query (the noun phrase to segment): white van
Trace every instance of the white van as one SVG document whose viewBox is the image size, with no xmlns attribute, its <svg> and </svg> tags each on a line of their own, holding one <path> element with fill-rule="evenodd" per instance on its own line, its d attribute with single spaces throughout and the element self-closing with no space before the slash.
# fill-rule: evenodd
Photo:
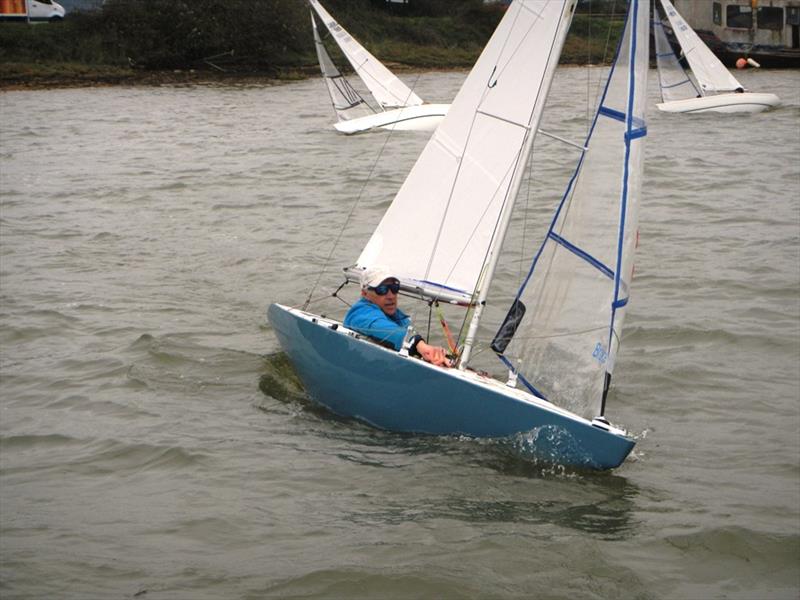
<svg viewBox="0 0 800 600">
<path fill-rule="evenodd" d="M 59 4 L 52 0 L 0 0 L 0 20 L 43 21 L 57 21 L 63 19 L 65 15 L 65 9 Z"/>
</svg>

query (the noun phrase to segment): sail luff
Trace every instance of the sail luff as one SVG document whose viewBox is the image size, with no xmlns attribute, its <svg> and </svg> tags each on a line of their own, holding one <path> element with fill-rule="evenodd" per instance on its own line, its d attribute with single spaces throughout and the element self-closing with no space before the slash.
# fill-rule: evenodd
<svg viewBox="0 0 800 600">
<path fill-rule="evenodd" d="M 476 305 L 468 329 L 460 359 L 459 368 L 463 369 L 468 365 L 479 327 L 488 294 L 500 254 L 500 250 L 506 237 L 515 202 L 522 182 L 524 167 L 528 161 L 544 106 L 561 53 L 566 36 L 569 29 L 577 0 L 570 0 L 563 3 L 559 26 L 546 66 L 538 102 L 533 106 L 525 141 L 516 164 L 507 196 L 501 214 L 497 231 L 487 251 L 486 268 L 478 281 Z"/>
<path fill-rule="evenodd" d="M 674 33 L 693 72 L 704 92 L 728 92 L 743 89 L 740 83 L 700 38 L 676 10 L 669 0 L 660 0 Z"/>
<path fill-rule="evenodd" d="M 635 145 L 641 146 L 647 133 L 644 121 L 646 86 L 646 71 L 649 62 L 646 49 L 641 51 L 636 47 L 639 43 L 648 45 L 646 30 L 640 33 L 641 23 L 646 20 L 638 14 L 642 7 L 637 1 L 633 8 L 632 18 L 634 25 L 631 32 L 628 71 L 628 97 L 626 117 L 625 148 L 625 158 L 623 164 L 623 184 L 620 205 L 619 227 L 615 276 L 614 298 L 611 308 L 611 318 L 609 326 L 608 353 L 599 415 L 604 416 L 607 394 L 616 361 L 616 355 L 619 349 L 619 333 L 622 328 L 624 313 L 629 297 L 629 284 L 633 274 L 633 258 L 636 235 L 629 233 L 628 226 L 634 228 L 638 226 L 637 206 L 639 199 L 641 182 L 638 178 L 642 171 L 641 164 L 644 149 L 640 146 L 635 158 L 633 154 Z M 637 81 L 637 70 L 643 70 L 641 81 Z"/>
<path fill-rule="evenodd" d="M 636 59 L 631 59 L 628 66 L 628 98 L 626 120 L 625 147 L 625 159 L 623 165 L 623 181 L 619 217 L 619 229 L 617 249 L 617 258 L 615 272 L 614 299 L 612 304 L 608 343 L 609 353 L 609 359 L 606 363 L 606 372 L 599 415 L 603 416 L 605 412 L 605 403 L 612 376 L 615 359 L 613 348 L 618 347 L 618 339 L 615 345 L 617 310 L 627 304 L 628 297 L 621 298 L 620 291 L 623 282 L 622 275 L 624 267 L 623 258 L 625 250 L 625 237 L 628 208 L 628 197 L 630 181 L 630 174 L 631 148 L 635 133 L 634 124 L 636 89 Z M 630 57 L 636 57 L 637 35 L 637 27 L 633 26 L 629 53 Z M 637 1 L 633 7 L 632 22 L 637 23 L 640 6 Z"/>
<path fill-rule="evenodd" d="M 357 74 L 362 80 L 380 106 L 384 108 L 396 108 L 421 105 L 424 101 L 409 88 L 343 28 L 324 8 L 317 0 L 308 0 L 310 5 L 320 18 Z"/>
</svg>

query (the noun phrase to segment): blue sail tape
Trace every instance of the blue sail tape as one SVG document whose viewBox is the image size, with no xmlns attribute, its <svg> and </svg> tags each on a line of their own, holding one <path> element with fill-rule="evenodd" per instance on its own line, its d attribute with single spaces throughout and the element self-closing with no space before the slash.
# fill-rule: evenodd
<svg viewBox="0 0 800 600">
<path fill-rule="evenodd" d="M 617 309 L 622 308 L 626 306 L 630 298 L 626 297 L 621 299 L 620 299 L 612 303 L 612 308 Z"/>
<path fill-rule="evenodd" d="M 549 400 L 526 379 L 503 354 L 497 354 L 498 358 L 509 368 L 509 370 L 513 371 L 517 377 L 533 395 L 540 399 L 544 400 L 549 402 Z"/>
<path fill-rule="evenodd" d="M 647 127 L 642 127 L 640 128 L 631 130 L 630 133 L 625 133 L 625 140 L 629 141 L 635 139 L 647 136 Z"/>
<path fill-rule="evenodd" d="M 626 113 L 603 106 L 601 106 L 599 113 L 603 115 L 626 124 L 628 119 Z M 633 116 L 632 119 L 632 124 L 640 128 L 645 128 L 646 125 L 644 119 Z"/>
<path fill-rule="evenodd" d="M 626 122 L 626 117 L 625 113 L 603 106 L 601 106 L 599 112 L 601 114 L 622 122 Z"/>
<path fill-rule="evenodd" d="M 446 285 L 429 280 L 424 280 L 418 280 L 424 284 L 443 289 L 448 291 L 457 292 L 466 296 L 471 295 L 467 291 L 462 289 Z"/>
<path fill-rule="evenodd" d="M 596 268 L 612 280 L 614 277 L 614 273 L 611 269 L 589 254 L 575 246 L 554 232 L 551 231 L 548 236 L 551 239 L 577 256 L 581 258 Z"/>
</svg>

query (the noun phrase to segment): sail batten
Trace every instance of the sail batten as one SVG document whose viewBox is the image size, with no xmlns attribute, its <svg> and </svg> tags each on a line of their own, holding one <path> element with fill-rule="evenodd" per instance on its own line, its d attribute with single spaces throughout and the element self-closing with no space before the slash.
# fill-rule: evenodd
<svg viewBox="0 0 800 600">
<path fill-rule="evenodd" d="M 500 115 L 492 114 L 478 109 L 477 113 L 490 118 L 499 120 L 509 124 L 514 125 L 523 129 L 527 131 L 530 127 L 527 123 L 514 122 Z"/>
</svg>

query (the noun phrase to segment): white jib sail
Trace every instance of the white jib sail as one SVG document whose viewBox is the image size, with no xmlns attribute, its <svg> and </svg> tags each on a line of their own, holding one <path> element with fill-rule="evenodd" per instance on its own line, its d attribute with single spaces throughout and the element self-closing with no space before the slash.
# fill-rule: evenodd
<svg viewBox="0 0 800 600">
<path fill-rule="evenodd" d="M 660 0 L 669 21 L 692 71 L 704 93 L 725 92 L 733 91 L 743 87 L 699 37 L 675 9 L 669 0 Z"/>
<path fill-rule="evenodd" d="M 653 29 L 655 41 L 656 60 L 659 77 L 660 88 L 663 101 L 668 102 L 697 97 L 700 93 L 680 63 L 667 39 L 661 20 L 654 14 Z"/>
<path fill-rule="evenodd" d="M 380 106 L 387 108 L 392 108 L 421 105 L 424 101 L 419 97 L 359 43 L 343 28 L 332 17 L 321 5 L 317 0 L 309 0 L 310 5 L 317 13 L 352 66 L 355 71 L 370 91 Z"/>
<path fill-rule="evenodd" d="M 320 38 L 313 14 L 311 18 L 316 50 L 322 75 L 329 93 L 333 107 L 340 121 L 363 117 L 374 113 L 361 96 L 340 72 L 331 59 Z"/>
<path fill-rule="evenodd" d="M 557 405 L 589 419 L 601 414 L 604 384 L 613 369 L 628 298 L 636 243 L 643 160 L 648 62 L 649 0 L 631 0 L 628 18 L 620 47 L 581 159 L 553 220 L 546 238 L 535 257 L 527 280 L 520 290 L 519 297 L 528 310 L 503 355 L 530 389 Z"/>
<path fill-rule="evenodd" d="M 376 264 L 389 265 L 406 284 L 418 284 L 434 297 L 469 300 L 481 275 L 504 205 L 513 201 L 509 194 L 516 170 L 524 168 L 526 140 L 535 134 L 576 0 L 517 0 L 510 6 L 454 100 L 446 116 L 431 138 L 357 261 L 357 266 L 363 268 Z"/>
</svg>

